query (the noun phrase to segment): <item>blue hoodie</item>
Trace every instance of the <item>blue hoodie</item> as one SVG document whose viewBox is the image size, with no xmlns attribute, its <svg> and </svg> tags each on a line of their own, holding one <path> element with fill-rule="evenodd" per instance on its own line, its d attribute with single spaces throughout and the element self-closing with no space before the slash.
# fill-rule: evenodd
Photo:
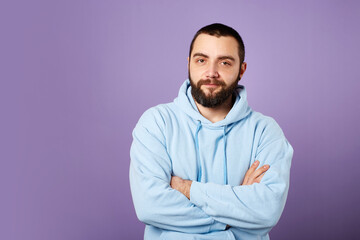
<svg viewBox="0 0 360 240">
<path fill-rule="evenodd" d="M 146 224 L 144 239 L 154 240 L 159 239 L 181 240 L 210 239 L 222 240 L 231 239 L 269 239 L 268 233 L 278 221 L 285 205 L 289 184 L 290 168 L 293 150 L 277 123 L 271 118 L 251 110 L 247 103 L 245 87 L 238 85 L 235 102 L 225 119 L 214 124 L 200 114 L 192 97 L 190 83 L 187 79 L 181 87 L 177 98 L 171 103 L 159 105 L 146 111 L 139 120 L 133 132 L 133 141 L 130 152 L 131 159 L 130 170 L 130 185 L 136 213 L 140 221 Z M 269 164 L 270 168 L 259 183 L 241 186 L 245 174 L 254 160 L 260 160 L 260 165 Z M 190 201 L 181 193 L 171 188 L 169 184 L 173 175 L 193 181 L 190 191 Z"/>
</svg>

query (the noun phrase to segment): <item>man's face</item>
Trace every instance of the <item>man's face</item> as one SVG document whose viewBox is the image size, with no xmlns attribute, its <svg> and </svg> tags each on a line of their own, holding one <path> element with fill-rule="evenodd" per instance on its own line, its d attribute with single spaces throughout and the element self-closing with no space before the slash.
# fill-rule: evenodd
<svg viewBox="0 0 360 240">
<path fill-rule="evenodd" d="M 192 88 L 192 95 L 197 102 L 205 107 L 209 107 L 211 108 L 219 106 L 226 101 L 230 97 L 237 86 L 238 81 L 245 71 L 246 67 L 246 63 L 244 63 L 240 69 L 240 59 L 238 53 L 238 44 L 235 38 L 231 37 L 232 36 L 220 37 L 213 36 L 206 34 L 200 34 L 195 40 L 189 61 L 188 67 L 189 71 L 189 77 Z"/>
</svg>

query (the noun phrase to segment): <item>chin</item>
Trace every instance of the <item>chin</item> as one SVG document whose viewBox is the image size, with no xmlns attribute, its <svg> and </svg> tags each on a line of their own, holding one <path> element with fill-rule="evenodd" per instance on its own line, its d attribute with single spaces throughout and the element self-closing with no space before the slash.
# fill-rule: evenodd
<svg viewBox="0 0 360 240">
<path fill-rule="evenodd" d="M 215 88 L 206 88 L 205 86 L 205 89 L 203 91 L 205 95 L 213 95 L 221 91 L 221 87 L 219 86 Z"/>
</svg>

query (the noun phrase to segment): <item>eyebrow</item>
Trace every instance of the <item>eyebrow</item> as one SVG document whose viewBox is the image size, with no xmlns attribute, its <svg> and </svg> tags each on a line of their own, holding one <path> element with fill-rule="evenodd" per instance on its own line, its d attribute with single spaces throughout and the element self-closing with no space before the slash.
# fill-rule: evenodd
<svg viewBox="0 0 360 240">
<path fill-rule="evenodd" d="M 194 53 L 192 57 L 197 57 L 198 56 L 208 58 L 208 55 L 201 53 L 195 53 L 195 55 Z"/>
<path fill-rule="evenodd" d="M 216 59 L 222 60 L 227 59 L 234 61 L 235 61 L 235 58 L 231 56 L 225 55 L 223 56 L 221 56 Z M 192 57 L 202 57 L 209 58 L 209 56 L 205 54 L 201 53 L 194 53 Z"/>
<path fill-rule="evenodd" d="M 221 56 L 217 58 L 220 60 L 228 59 L 234 61 L 235 61 L 235 58 L 231 56 Z"/>
</svg>

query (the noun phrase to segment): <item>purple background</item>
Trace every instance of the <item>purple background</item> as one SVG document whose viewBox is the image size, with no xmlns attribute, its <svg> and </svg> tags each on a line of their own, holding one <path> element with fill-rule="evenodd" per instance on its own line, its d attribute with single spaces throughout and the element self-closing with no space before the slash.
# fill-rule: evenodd
<svg viewBox="0 0 360 240">
<path fill-rule="evenodd" d="M 295 150 L 291 173 L 291 186 L 286 207 L 280 221 L 269 235 L 274 239 L 353 239 L 360 235 L 359 220 L 360 215 L 359 171 L 360 133 L 359 85 L 360 2 L 354 1 L 159 1 L 13 1 L 0 2 L 0 149 L 0 240 L 89 240 L 142 239 L 144 225 L 137 220 L 131 198 L 128 179 L 129 157 L 132 130 L 141 114 L 149 107 L 171 101 L 176 97 L 179 87 L 187 76 L 187 57 L 189 45 L 193 35 L 200 27 L 215 22 L 228 24 L 239 31 L 245 42 L 248 68 L 241 83 L 247 86 L 249 102 L 253 109 L 274 117 L 279 123 Z"/>
</svg>

